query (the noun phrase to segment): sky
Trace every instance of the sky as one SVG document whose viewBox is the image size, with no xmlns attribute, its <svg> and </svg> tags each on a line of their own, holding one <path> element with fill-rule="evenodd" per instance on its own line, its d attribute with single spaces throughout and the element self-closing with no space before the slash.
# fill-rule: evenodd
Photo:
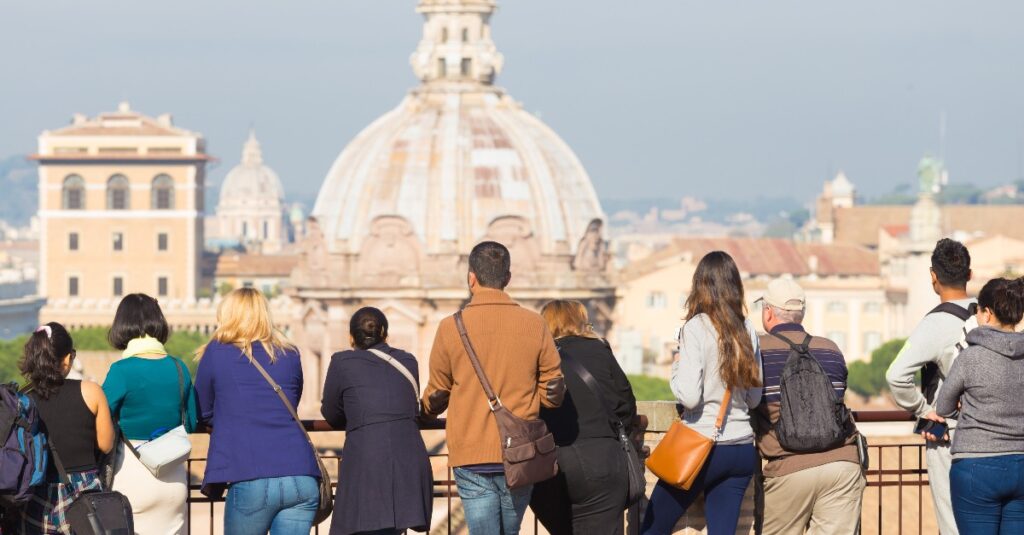
<svg viewBox="0 0 1024 535">
<path fill-rule="evenodd" d="M 503 0 L 492 22 L 494 39 L 506 62 L 497 83 L 556 130 L 577 151 L 602 199 L 697 197 L 745 200 L 786 195 L 809 202 L 836 171 L 843 169 L 865 197 L 883 194 L 899 183 L 913 184 L 917 162 L 925 153 L 943 156 L 953 182 L 992 186 L 1024 177 L 1024 2 L 1005 0 L 967 2 L 946 0 L 714 2 L 690 0 Z M 122 99 L 146 114 L 173 113 L 177 125 L 205 134 L 209 152 L 221 159 L 210 175 L 215 186 L 238 160 L 249 126 L 255 127 L 267 162 L 282 177 L 288 197 L 311 201 L 335 157 L 362 128 L 395 105 L 417 83 L 407 62 L 420 37 L 422 21 L 412 0 L 178 0 L 174 2 L 49 0 L 45 2 L 0 1 L 0 156 L 33 152 L 39 132 L 67 124 L 73 114 L 112 111 Z"/>
</svg>

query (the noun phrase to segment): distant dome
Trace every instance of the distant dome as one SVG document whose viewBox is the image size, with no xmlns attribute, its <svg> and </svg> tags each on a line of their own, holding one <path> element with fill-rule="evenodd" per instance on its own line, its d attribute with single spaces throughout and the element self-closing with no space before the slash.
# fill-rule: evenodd
<svg viewBox="0 0 1024 535">
<path fill-rule="evenodd" d="M 241 162 L 230 170 L 226 176 L 220 190 L 219 208 L 226 205 L 241 203 L 249 205 L 263 200 L 280 202 L 284 197 L 283 186 L 277 174 L 269 167 L 263 164 L 262 154 L 259 141 L 255 138 L 255 134 L 252 130 L 243 148 Z"/>
<path fill-rule="evenodd" d="M 551 129 L 491 83 L 504 62 L 490 38 L 489 18 L 495 6 L 492 0 L 437 1 L 421 0 L 419 11 L 425 15 L 424 36 L 410 61 L 423 84 L 411 93 L 395 108 L 367 127 L 341 153 L 326 176 L 312 213 L 319 223 L 328 250 L 356 254 L 376 219 L 388 216 L 405 220 L 428 254 L 466 252 L 485 235 L 491 223 L 506 216 L 525 220 L 544 254 L 573 254 L 592 220 L 605 218 L 586 170 L 569 146 Z"/>
</svg>

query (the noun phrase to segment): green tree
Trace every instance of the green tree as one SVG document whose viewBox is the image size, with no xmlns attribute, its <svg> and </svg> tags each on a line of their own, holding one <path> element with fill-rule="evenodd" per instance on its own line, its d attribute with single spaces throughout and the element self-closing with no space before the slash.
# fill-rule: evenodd
<svg viewBox="0 0 1024 535">
<path fill-rule="evenodd" d="M 629 375 L 628 378 L 633 390 L 634 395 L 638 401 L 674 401 L 675 397 L 671 390 L 668 381 L 664 379 L 655 377 L 640 375 Z"/>
<path fill-rule="evenodd" d="M 235 287 L 230 283 L 225 281 L 221 283 L 217 286 L 217 293 L 222 296 L 224 296 L 231 292 Z"/>
<path fill-rule="evenodd" d="M 18 362 L 22 356 L 24 344 L 27 340 L 29 335 L 25 334 L 10 340 L 0 340 L 0 383 L 6 383 L 14 381 L 20 381 L 21 377 L 18 368 Z"/>
<path fill-rule="evenodd" d="M 865 397 L 872 397 L 889 390 L 885 377 L 886 371 L 905 343 L 906 339 L 901 338 L 891 340 L 883 344 L 873 351 L 869 361 L 858 361 L 851 364 L 848 370 L 848 385 L 849 389 Z"/>
</svg>

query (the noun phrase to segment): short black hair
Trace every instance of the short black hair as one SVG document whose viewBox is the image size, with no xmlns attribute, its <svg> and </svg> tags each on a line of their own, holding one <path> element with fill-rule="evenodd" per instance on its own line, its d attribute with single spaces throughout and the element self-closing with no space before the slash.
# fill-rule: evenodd
<svg viewBox="0 0 1024 535">
<path fill-rule="evenodd" d="M 168 324 L 156 299 L 140 292 L 124 296 L 117 309 L 112 326 L 108 332 L 108 342 L 117 349 L 124 350 L 132 339 L 139 338 L 147 335 L 163 343 L 167 341 L 170 331 Z"/>
<path fill-rule="evenodd" d="M 1005 325 L 1018 325 L 1024 317 L 1024 279 L 1009 280 L 1004 278 L 997 278 L 986 283 L 978 295 L 978 307 L 991 309 L 999 322 Z"/>
<path fill-rule="evenodd" d="M 511 275 L 510 270 L 511 265 L 510 252 L 504 245 L 493 241 L 486 241 L 480 243 L 473 248 L 469 257 L 469 271 L 475 275 L 479 284 L 484 287 L 496 289 L 503 289 L 508 283 Z"/>
<path fill-rule="evenodd" d="M 964 289 L 971 275 L 971 261 L 968 249 L 961 243 L 951 239 L 945 238 L 938 241 L 931 256 L 931 268 L 940 284 L 946 287 Z"/>
<path fill-rule="evenodd" d="M 353 339 L 354 346 L 358 349 L 367 349 L 385 341 L 388 335 L 388 321 L 383 312 L 373 307 L 363 307 L 354 314 L 350 320 L 350 334 Z"/>
</svg>

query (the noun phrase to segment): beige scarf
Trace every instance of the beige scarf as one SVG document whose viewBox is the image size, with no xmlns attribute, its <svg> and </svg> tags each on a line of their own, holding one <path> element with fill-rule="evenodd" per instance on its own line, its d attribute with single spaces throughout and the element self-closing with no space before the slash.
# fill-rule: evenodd
<svg viewBox="0 0 1024 535">
<path fill-rule="evenodd" d="M 126 348 L 121 355 L 125 358 L 143 354 L 160 354 L 167 355 L 167 352 L 162 343 L 158 340 L 147 335 L 142 337 L 136 338 L 129 341 Z"/>
</svg>

